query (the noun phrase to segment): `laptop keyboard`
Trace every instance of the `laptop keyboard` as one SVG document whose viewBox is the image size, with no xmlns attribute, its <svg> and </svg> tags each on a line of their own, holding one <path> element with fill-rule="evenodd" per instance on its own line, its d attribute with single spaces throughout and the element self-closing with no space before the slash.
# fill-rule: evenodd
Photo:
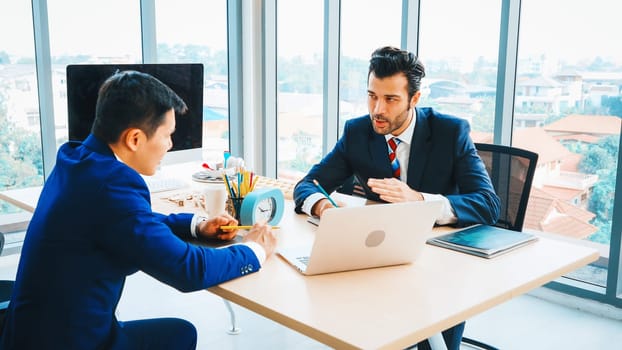
<svg viewBox="0 0 622 350">
<path fill-rule="evenodd" d="M 308 265 L 309 258 L 308 256 L 304 256 L 302 257 L 298 257 L 296 258 L 298 261 L 306 266 Z"/>
</svg>

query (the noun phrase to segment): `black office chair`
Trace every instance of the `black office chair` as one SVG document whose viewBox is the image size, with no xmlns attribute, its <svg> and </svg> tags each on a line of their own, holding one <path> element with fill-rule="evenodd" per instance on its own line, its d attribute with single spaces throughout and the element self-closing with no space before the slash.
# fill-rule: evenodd
<svg viewBox="0 0 622 350">
<path fill-rule="evenodd" d="M 499 219 L 495 225 L 496 226 L 516 231 L 522 231 L 530 192 L 539 154 L 529 151 L 513 147 L 492 144 L 474 143 L 479 155 L 485 165 L 495 190 L 500 199 L 501 208 Z M 497 350 L 497 348 L 482 342 L 463 336 L 462 343 L 480 349 Z"/>
<path fill-rule="evenodd" d="M 0 337 L 3 328 L 4 320 L 8 307 L 14 284 L 14 281 L 10 280 L 0 280 Z M 0 232 L 0 254 L 2 253 L 4 246 L 5 240 L 4 233 Z"/>
<path fill-rule="evenodd" d="M 530 151 L 513 147 L 499 145 L 479 143 L 475 143 L 476 148 L 480 157 L 483 161 L 490 177 L 495 190 L 501 201 L 501 209 L 499 219 L 495 225 L 501 227 L 511 230 L 518 231 L 522 231 L 530 192 L 538 158 L 538 154 Z"/>
</svg>

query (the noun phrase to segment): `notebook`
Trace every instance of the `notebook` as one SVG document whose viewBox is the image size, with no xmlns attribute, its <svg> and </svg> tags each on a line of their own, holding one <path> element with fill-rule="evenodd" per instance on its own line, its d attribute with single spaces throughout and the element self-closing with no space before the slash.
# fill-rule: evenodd
<svg viewBox="0 0 622 350">
<path fill-rule="evenodd" d="M 417 259 L 431 234 L 435 220 L 441 211 L 442 201 L 431 202 L 411 202 L 378 204 L 366 206 L 348 207 L 329 209 L 324 212 L 317 228 L 312 246 L 286 246 L 278 248 L 278 254 L 289 263 L 305 275 L 313 275 L 411 263 Z"/>
<path fill-rule="evenodd" d="M 519 232 L 493 226 L 485 225 L 475 225 L 469 227 L 436 237 L 429 239 L 427 243 L 450 249 L 486 258 L 492 258 L 537 240 L 535 235 L 523 232 Z"/>
</svg>

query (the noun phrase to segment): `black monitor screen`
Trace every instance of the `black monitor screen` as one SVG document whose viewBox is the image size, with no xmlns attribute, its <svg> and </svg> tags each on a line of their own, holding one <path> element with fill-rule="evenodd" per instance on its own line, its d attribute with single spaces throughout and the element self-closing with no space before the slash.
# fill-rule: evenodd
<svg viewBox="0 0 622 350">
<path fill-rule="evenodd" d="M 168 86 L 183 99 L 189 109 L 184 115 L 176 115 L 176 132 L 172 135 L 173 145 L 171 151 L 179 151 L 193 149 L 198 149 L 202 148 L 203 102 L 203 65 L 198 63 L 186 64 L 92 64 L 68 65 L 66 70 L 67 78 L 68 126 L 69 140 L 83 141 L 89 135 L 95 116 L 96 103 L 99 89 L 103 82 L 118 70 L 133 70 L 150 74 Z"/>
</svg>

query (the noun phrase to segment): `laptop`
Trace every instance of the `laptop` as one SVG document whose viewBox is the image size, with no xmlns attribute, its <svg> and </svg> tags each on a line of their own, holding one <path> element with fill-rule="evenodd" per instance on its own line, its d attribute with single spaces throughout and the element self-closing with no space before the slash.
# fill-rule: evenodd
<svg viewBox="0 0 622 350">
<path fill-rule="evenodd" d="M 431 234 L 435 220 L 441 211 L 442 201 L 415 202 L 391 203 L 329 209 L 323 213 L 315 234 L 315 239 L 312 246 L 287 246 L 278 248 L 278 254 L 303 274 L 312 275 L 379 267 L 411 263 L 417 259 Z"/>
</svg>

